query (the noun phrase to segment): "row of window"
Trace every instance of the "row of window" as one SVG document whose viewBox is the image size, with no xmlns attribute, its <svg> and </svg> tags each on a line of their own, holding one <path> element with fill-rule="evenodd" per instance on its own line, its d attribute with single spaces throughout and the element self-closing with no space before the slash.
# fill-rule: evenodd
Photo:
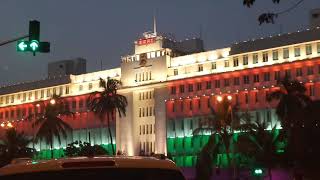
<svg viewBox="0 0 320 180">
<path fill-rule="evenodd" d="M 195 108 L 195 104 L 199 107 L 196 108 L 201 109 L 203 105 L 208 108 L 210 108 L 212 105 L 211 101 L 213 100 L 211 98 L 207 98 L 207 102 L 205 104 L 198 99 L 196 104 L 190 99 L 188 103 L 184 103 L 182 100 L 179 104 L 181 106 L 179 107 L 175 101 L 172 107 L 172 112 L 176 112 L 178 107 L 179 109 L 180 107 L 180 112 L 184 112 L 186 110 L 192 111 Z M 254 103 L 258 103 L 262 100 L 258 97 L 261 97 L 261 95 L 259 95 L 258 91 L 255 91 L 251 93 L 246 92 L 244 95 L 243 102 L 240 102 L 239 98 L 239 94 L 234 94 L 234 102 L 237 104 L 249 104 L 250 98 Z M 315 96 L 315 85 L 311 84 L 312 85 L 308 85 L 308 92 L 307 92 L 310 97 Z M 264 102 L 268 101 L 267 100 L 268 95 L 269 91 L 267 89 L 265 92 Z M 251 97 L 251 98 L 249 97 L 250 95 Z"/>
<path fill-rule="evenodd" d="M 155 112 L 155 109 L 151 106 L 149 107 L 143 107 L 139 108 L 139 117 L 147 117 L 154 116 Z"/>
<path fill-rule="evenodd" d="M 44 99 L 46 97 L 51 97 L 52 95 L 56 95 L 58 94 L 63 95 L 71 93 L 68 85 L 67 86 L 63 86 L 45 89 L 27 92 L 12 95 L 2 96 L 0 98 L 0 105 L 5 104 L 11 104 L 16 102 L 17 101 L 23 102 L 34 100 Z"/>
<path fill-rule="evenodd" d="M 153 99 L 154 98 L 154 94 L 153 91 L 147 91 L 143 92 L 139 92 L 139 100 L 144 100 Z"/>
<path fill-rule="evenodd" d="M 144 153 L 150 153 L 155 152 L 155 142 L 150 142 L 146 141 L 148 142 L 140 142 L 140 155 L 147 155 Z"/>
<path fill-rule="evenodd" d="M 172 123 L 171 128 L 172 126 L 172 131 L 178 131 L 193 130 L 198 127 L 202 126 L 201 122 L 201 118 L 200 117 L 197 121 L 196 119 L 197 125 L 198 126 L 194 127 L 194 120 L 192 119 L 188 120 L 190 121 L 178 120 L 171 120 Z M 252 117 L 255 117 L 256 120 L 260 122 L 261 119 L 266 120 L 266 122 L 271 122 L 271 110 L 262 110 L 265 112 L 265 116 L 264 117 L 263 112 L 259 111 L 251 112 Z M 179 128 L 179 129 L 175 127 L 178 126 Z M 180 123 L 180 125 L 177 124 Z M 184 127 L 187 126 L 189 127 Z M 189 126 L 188 124 L 189 122 Z"/>
<path fill-rule="evenodd" d="M 34 113 L 39 113 L 44 111 L 43 107 L 39 106 L 41 107 L 33 106 L 35 107 L 21 108 L 16 108 L 11 110 L 1 111 L 0 112 L 0 119 L 7 119 L 5 120 L 12 119 L 19 119 L 24 118 Z M 64 106 L 66 110 L 70 110 L 74 112 L 79 111 L 84 111 L 88 109 L 88 107 L 89 101 L 87 100 L 81 99 L 77 101 L 76 100 L 72 100 L 71 103 L 71 108 L 69 102 L 64 102 Z"/>
<path fill-rule="evenodd" d="M 140 125 L 139 128 L 139 135 L 143 135 L 148 134 L 146 135 L 151 134 L 155 134 L 155 131 L 154 124 L 148 124 L 146 125 Z"/>
<path fill-rule="evenodd" d="M 124 62 L 139 61 L 141 60 L 139 59 L 142 59 L 146 57 L 148 59 L 164 56 L 167 54 L 168 55 L 171 53 L 164 51 L 166 50 L 162 50 L 160 51 L 154 51 L 146 53 L 134 55 L 135 56 L 129 56 L 124 58 L 123 61 Z"/>
<path fill-rule="evenodd" d="M 282 58 L 285 59 L 289 59 L 290 57 L 290 49 L 288 48 L 283 48 L 282 51 Z M 312 44 L 306 44 L 305 47 L 305 51 L 306 55 L 311 55 L 313 52 Z M 262 62 L 268 62 L 271 58 L 270 56 L 269 58 L 269 52 L 265 51 L 266 52 L 262 52 Z M 242 59 L 242 63 L 244 66 L 249 65 L 249 56 L 250 55 L 246 54 L 241 57 Z M 256 64 L 259 63 L 259 54 L 257 53 L 253 53 L 252 56 L 252 64 Z M 299 46 L 295 46 L 294 49 L 294 56 L 296 57 L 300 57 L 301 55 L 301 47 Z M 272 60 L 275 61 L 279 60 L 279 50 L 273 50 L 272 52 Z M 233 58 L 233 67 L 238 67 L 240 63 L 240 57 L 237 56 Z M 229 60 L 225 60 L 224 63 L 224 67 L 226 68 L 231 66 Z M 217 69 L 217 63 L 212 61 L 211 68 L 213 70 Z M 197 71 L 199 72 L 203 71 L 203 64 L 198 64 L 198 68 Z M 317 54 L 320 54 L 320 43 L 317 43 Z M 178 69 L 174 69 L 174 74 L 176 77 L 179 73 Z"/>
<path fill-rule="evenodd" d="M 135 77 L 135 81 L 138 82 L 152 80 L 152 75 L 151 71 L 147 72 L 136 73 Z"/>
<path fill-rule="evenodd" d="M 218 88 L 227 87 L 232 86 L 230 85 L 238 86 L 240 85 L 241 79 L 240 77 L 235 77 L 233 78 L 227 78 L 220 80 L 220 79 L 212 81 L 205 81 L 205 83 L 200 82 L 196 83 L 194 88 L 194 84 L 183 85 L 179 85 L 179 92 L 182 93 L 189 92 L 193 92 L 195 87 L 197 92 L 205 89 L 212 89 L 212 82 L 214 82 L 214 88 Z M 275 78 L 271 79 L 272 72 L 264 72 L 261 76 L 261 74 L 246 75 L 242 76 L 242 84 L 250 84 L 251 78 L 253 83 L 263 82 L 261 81 L 267 82 L 273 80 L 280 80 L 282 76 L 280 71 L 274 71 L 273 77 Z M 295 72 L 295 77 L 300 77 L 305 75 L 303 69 L 304 68 L 297 68 L 294 70 L 288 69 L 284 71 L 284 76 L 291 78 L 292 76 L 292 71 Z M 306 67 L 306 75 L 313 75 L 315 67 L 313 66 L 310 66 Z M 176 94 L 178 90 L 176 86 L 172 86 L 171 89 L 171 94 Z M 318 74 L 320 74 L 320 65 L 318 65 Z M 205 87 L 202 86 L 204 85 Z"/>
</svg>

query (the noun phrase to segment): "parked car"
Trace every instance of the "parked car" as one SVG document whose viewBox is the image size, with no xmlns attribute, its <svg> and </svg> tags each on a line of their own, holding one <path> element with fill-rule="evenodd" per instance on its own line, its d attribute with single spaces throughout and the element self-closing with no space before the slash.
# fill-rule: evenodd
<svg viewBox="0 0 320 180">
<path fill-rule="evenodd" d="M 136 180 L 185 180 L 179 168 L 170 160 L 158 158 L 146 157 L 108 157 L 103 156 L 99 157 L 81 157 L 41 161 L 33 161 L 30 159 L 21 159 L 15 160 L 10 164 L 0 169 L 0 180 L 57 180 L 71 179 L 82 180 L 98 179 L 115 180 L 129 179 Z"/>
</svg>

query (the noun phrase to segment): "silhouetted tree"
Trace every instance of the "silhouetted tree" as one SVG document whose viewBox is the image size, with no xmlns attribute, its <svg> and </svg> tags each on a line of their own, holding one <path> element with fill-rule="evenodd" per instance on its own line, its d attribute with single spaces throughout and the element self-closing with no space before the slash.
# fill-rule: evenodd
<svg viewBox="0 0 320 180">
<path fill-rule="evenodd" d="M 100 92 L 95 92 L 90 95 L 89 100 L 89 106 L 92 111 L 99 116 L 101 121 L 103 121 L 107 120 L 107 123 L 109 135 L 111 142 L 112 152 L 114 156 L 115 154 L 115 150 L 113 144 L 113 140 L 111 130 L 111 119 L 114 118 L 115 114 L 113 113 L 118 112 L 118 113 L 120 117 L 124 115 L 125 117 L 126 113 L 126 108 L 128 104 L 126 97 L 117 93 L 117 90 L 121 84 L 121 82 L 115 79 L 112 79 L 108 78 L 106 82 L 104 79 L 100 78 L 100 86 L 104 89 Z"/>
</svg>

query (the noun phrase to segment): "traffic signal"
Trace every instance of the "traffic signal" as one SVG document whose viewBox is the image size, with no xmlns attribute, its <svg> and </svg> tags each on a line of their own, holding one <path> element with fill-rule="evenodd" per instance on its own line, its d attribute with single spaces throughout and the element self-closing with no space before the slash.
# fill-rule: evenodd
<svg viewBox="0 0 320 180">
<path fill-rule="evenodd" d="M 31 21 L 29 23 L 29 41 L 38 41 L 39 43 L 40 39 L 40 22 L 35 20 Z"/>
<path fill-rule="evenodd" d="M 48 42 L 41 42 L 40 39 L 40 22 L 35 20 L 29 22 L 29 33 L 28 38 L 29 36 L 29 41 L 23 40 L 18 41 L 17 44 L 17 51 L 20 52 L 33 52 L 34 56 L 36 52 L 46 53 L 50 52 L 50 43 Z"/>
</svg>

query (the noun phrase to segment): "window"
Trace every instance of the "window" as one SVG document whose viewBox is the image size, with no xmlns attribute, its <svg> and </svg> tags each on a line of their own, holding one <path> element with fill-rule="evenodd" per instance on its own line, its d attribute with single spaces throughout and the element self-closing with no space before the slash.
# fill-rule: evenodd
<svg viewBox="0 0 320 180">
<path fill-rule="evenodd" d="M 200 111 L 201 107 L 201 101 L 202 100 L 198 99 L 198 108 Z"/>
<path fill-rule="evenodd" d="M 226 60 L 224 62 L 224 67 L 229 67 L 229 62 L 230 61 Z"/>
<path fill-rule="evenodd" d="M 217 68 L 216 66 L 216 62 L 212 62 L 214 63 L 211 63 L 211 69 L 213 69 L 213 70 Z"/>
<path fill-rule="evenodd" d="M 53 88 L 53 95 L 54 95 L 58 94 L 56 92 L 56 88 Z"/>
<path fill-rule="evenodd" d="M 294 51 L 295 57 L 299 57 L 300 55 L 300 47 L 294 47 Z"/>
<path fill-rule="evenodd" d="M 309 90 L 309 96 L 314 96 L 315 94 L 315 90 L 314 85 L 310 85 Z"/>
<path fill-rule="evenodd" d="M 11 98 L 11 103 L 14 103 L 14 95 L 12 95 Z M 36 91 L 35 90 L 35 92 L 36 92 Z"/>
<path fill-rule="evenodd" d="M 240 64 L 239 63 L 238 57 L 234 57 L 233 60 L 233 66 L 236 67 Z"/>
<path fill-rule="evenodd" d="M 59 94 L 62 95 L 63 95 L 63 86 L 60 86 L 59 89 Z"/>
<path fill-rule="evenodd" d="M 317 44 L 317 53 L 320 54 L 320 42 L 318 43 Z"/>
<path fill-rule="evenodd" d="M 254 76 L 253 81 L 255 83 L 259 82 L 259 74 L 254 74 L 253 78 Z"/>
<path fill-rule="evenodd" d="M 183 112 L 184 108 L 184 103 L 185 102 L 181 101 L 180 100 L 181 112 Z"/>
<path fill-rule="evenodd" d="M 220 88 L 220 80 L 215 80 L 215 88 Z"/>
<path fill-rule="evenodd" d="M 193 84 L 188 84 L 188 90 L 189 92 L 193 92 Z"/>
<path fill-rule="evenodd" d="M 83 85 L 79 85 L 79 91 L 82 91 L 83 89 Z"/>
<path fill-rule="evenodd" d="M 255 102 L 258 103 L 259 99 L 258 98 L 258 92 L 256 90 L 254 93 L 255 98 Z"/>
<path fill-rule="evenodd" d="M 203 64 L 199 64 L 198 67 L 198 72 L 204 71 L 203 70 Z"/>
<path fill-rule="evenodd" d="M 69 94 L 69 86 L 66 86 L 65 90 L 65 94 Z"/>
<path fill-rule="evenodd" d="M 253 55 L 253 64 L 259 63 L 258 62 L 258 54 L 256 53 L 254 54 Z"/>
<path fill-rule="evenodd" d="M 302 68 L 297 68 L 296 71 L 296 76 L 299 77 L 303 75 L 302 70 Z"/>
<path fill-rule="evenodd" d="M 263 62 L 268 62 L 268 52 L 263 52 Z"/>
<path fill-rule="evenodd" d="M 201 82 L 198 82 L 197 85 L 197 91 L 201 91 L 202 90 L 202 86 Z"/>
<path fill-rule="evenodd" d="M 270 72 L 265 72 L 264 75 L 264 81 L 270 81 Z"/>
<path fill-rule="evenodd" d="M 139 117 L 143 116 L 142 115 L 142 110 L 143 109 L 139 108 Z"/>
<path fill-rule="evenodd" d="M 275 80 L 279 81 L 281 77 L 280 75 L 280 71 L 275 71 L 275 73 L 274 80 Z"/>
<path fill-rule="evenodd" d="M 249 84 L 250 82 L 249 81 L 249 77 L 250 76 L 246 75 L 244 76 L 243 77 L 243 83 L 245 84 Z"/>
<path fill-rule="evenodd" d="M 171 94 L 176 94 L 176 87 L 174 86 L 172 87 L 171 88 Z"/>
<path fill-rule="evenodd" d="M 307 44 L 305 48 L 306 48 L 306 55 L 311 55 L 312 53 L 312 45 L 311 44 Z"/>
<path fill-rule="evenodd" d="M 249 100 L 248 93 L 245 93 L 245 104 L 248 104 L 249 102 Z"/>
<path fill-rule="evenodd" d="M 224 86 L 226 87 L 230 85 L 230 83 L 229 79 L 224 79 Z"/>
<path fill-rule="evenodd" d="M 84 101 L 83 100 L 79 100 L 79 108 L 83 108 L 84 104 Z"/>
<path fill-rule="evenodd" d="M 178 69 L 174 69 L 174 76 L 177 76 L 178 74 Z"/>
<path fill-rule="evenodd" d="M 234 80 L 234 85 L 240 85 L 240 78 L 239 77 L 235 77 Z"/>
<path fill-rule="evenodd" d="M 307 75 L 312 75 L 313 73 L 313 66 L 308 66 L 307 69 Z"/>
<path fill-rule="evenodd" d="M 292 70 L 288 69 L 286 70 L 285 71 L 285 77 L 290 78 L 291 78 L 291 71 Z"/>
<path fill-rule="evenodd" d="M 31 100 L 32 94 L 32 92 L 29 92 L 28 96 L 28 100 Z"/>
<path fill-rule="evenodd" d="M 180 85 L 179 87 L 180 93 L 184 93 L 185 89 L 185 86 L 184 85 Z"/>
<path fill-rule="evenodd" d="M 35 100 L 39 99 L 38 98 L 38 91 L 35 91 Z"/>
<path fill-rule="evenodd" d="M 283 59 L 288 59 L 289 57 L 289 48 L 284 48 L 283 51 Z"/>
<path fill-rule="evenodd" d="M 275 50 L 271 53 L 273 54 L 273 59 L 274 61 L 278 60 L 278 52 L 279 51 Z"/>
<path fill-rule="evenodd" d="M 189 105 L 190 110 L 192 111 L 193 107 L 192 100 L 190 100 Z"/>
<path fill-rule="evenodd" d="M 207 107 L 210 108 L 211 107 L 210 98 L 208 98 L 207 101 Z"/>
<path fill-rule="evenodd" d="M 90 91 L 92 88 L 92 83 L 89 83 L 88 88 Z"/>
<path fill-rule="evenodd" d="M 73 110 L 76 109 L 76 105 L 77 103 L 74 99 L 72 102 L 72 108 Z"/>
<path fill-rule="evenodd" d="M 243 55 L 243 65 L 248 65 L 248 55 Z"/>
<path fill-rule="evenodd" d="M 206 89 L 211 89 L 211 81 L 206 81 Z"/>
</svg>

